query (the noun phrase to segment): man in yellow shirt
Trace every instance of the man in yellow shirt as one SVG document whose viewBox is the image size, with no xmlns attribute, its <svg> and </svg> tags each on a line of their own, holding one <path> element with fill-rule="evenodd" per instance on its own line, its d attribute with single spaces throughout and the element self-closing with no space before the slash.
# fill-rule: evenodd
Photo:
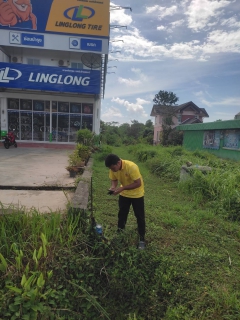
<svg viewBox="0 0 240 320">
<path fill-rule="evenodd" d="M 111 185 L 110 190 L 114 196 L 119 194 L 118 228 L 119 231 L 124 229 L 126 224 L 131 204 L 137 220 L 139 236 L 140 238 L 138 249 L 145 249 L 145 221 L 144 198 L 144 185 L 142 177 L 138 167 L 135 163 L 127 160 L 120 159 L 117 155 L 113 154 L 109 154 L 105 160 L 105 166 L 110 169 L 109 173 L 109 177 L 111 180 Z M 120 188 L 118 185 L 119 181 L 121 183 Z"/>
</svg>

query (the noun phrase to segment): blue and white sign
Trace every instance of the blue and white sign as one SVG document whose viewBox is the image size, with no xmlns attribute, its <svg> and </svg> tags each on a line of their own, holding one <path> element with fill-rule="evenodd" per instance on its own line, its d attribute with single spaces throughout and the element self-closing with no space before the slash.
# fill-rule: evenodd
<svg viewBox="0 0 240 320">
<path fill-rule="evenodd" d="M 44 47 L 44 35 L 35 34 L 31 33 L 22 33 L 21 35 L 22 45 L 32 46 L 43 47 Z"/>
<path fill-rule="evenodd" d="M 0 87 L 9 88 L 15 88 L 46 91 L 68 92 L 77 93 L 100 94 L 100 86 L 101 78 L 100 71 L 96 70 L 90 70 L 66 68 L 61 68 L 45 66 L 41 66 L 22 64 L 0 63 Z"/>
<path fill-rule="evenodd" d="M 73 49 L 77 50 L 76 49 L 80 50 L 80 38 L 72 37 L 70 37 L 69 40 L 69 48 L 71 49 Z"/>
<path fill-rule="evenodd" d="M 12 44 L 21 45 L 21 33 L 15 32 L 10 32 L 9 35 L 9 43 Z"/>
<path fill-rule="evenodd" d="M 81 50 L 91 51 L 95 51 L 100 52 L 102 51 L 102 41 L 100 40 L 88 39 L 82 38 L 81 41 Z"/>
</svg>

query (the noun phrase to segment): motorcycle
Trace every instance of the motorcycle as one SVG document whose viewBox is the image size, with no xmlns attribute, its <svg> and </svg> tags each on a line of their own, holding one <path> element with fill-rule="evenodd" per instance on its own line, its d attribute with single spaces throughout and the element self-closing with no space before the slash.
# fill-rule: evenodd
<svg viewBox="0 0 240 320">
<path fill-rule="evenodd" d="M 15 135 L 11 132 L 10 132 L 6 135 L 8 136 L 3 137 L 4 139 L 3 143 L 5 148 L 8 149 L 9 149 L 9 147 L 13 145 L 16 149 L 17 147 L 17 142 L 15 140 Z"/>
</svg>

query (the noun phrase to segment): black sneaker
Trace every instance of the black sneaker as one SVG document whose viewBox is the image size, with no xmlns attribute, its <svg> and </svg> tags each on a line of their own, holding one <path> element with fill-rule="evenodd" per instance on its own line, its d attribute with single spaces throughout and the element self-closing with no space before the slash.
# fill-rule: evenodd
<svg viewBox="0 0 240 320">
<path fill-rule="evenodd" d="M 145 247 L 145 242 L 143 241 L 139 241 L 138 248 L 138 249 L 143 250 L 144 250 L 146 246 Z"/>
</svg>

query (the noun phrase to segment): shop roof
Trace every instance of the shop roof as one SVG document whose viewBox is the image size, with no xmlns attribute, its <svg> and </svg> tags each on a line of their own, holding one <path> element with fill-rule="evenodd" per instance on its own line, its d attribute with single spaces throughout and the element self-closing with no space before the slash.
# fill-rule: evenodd
<svg viewBox="0 0 240 320">
<path fill-rule="evenodd" d="M 213 130 L 232 129 L 240 129 L 240 120 L 228 120 L 224 121 L 220 121 L 204 123 L 186 124 L 177 126 L 176 129 L 176 130 L 183 131 L 194 131 L 209 130 Z"/>
</svg>

